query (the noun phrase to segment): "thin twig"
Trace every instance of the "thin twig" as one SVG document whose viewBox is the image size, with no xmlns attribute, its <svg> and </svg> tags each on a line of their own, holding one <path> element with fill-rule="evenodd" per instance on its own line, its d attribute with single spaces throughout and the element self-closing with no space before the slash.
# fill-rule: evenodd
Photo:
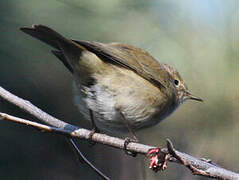
<svg viewBox="0 0 239 180">
<path fill-rule="evenodd" d="M 55 127 L 52 127 L 45 125 L 33 122 L 12 116 L 2 113 L 1 114 L 0 118 L 10 120 L 10 119 L 15 122 L 21 123 L 33 126 L 39 129 L 43 129 L 46 131 L 52 132 L 64 135 L 70 137 L 72 137 L 84 139 L 88 139 L 89 135 L 91 131 L 75 126 L 59 120 L 55 118 L 44 112 L 29 102 L 22 99 L 14 95 L 0 87 L 0 96 L 36 117 L 41 120 L 41 121 Z M 205 176 L 212 178 L 234 180 L 239 178 L 239 174 L 225 169 L 215 165 L 189 155 L 185 153 L 180 152 L 176 150 L 169 145 L 168 148 L 161 149 L 161 152 L 170 154 L 173 157 L 169 159 L 170 161 L 182 164 L 188 167 L 192 167 L 197 169 L 197 170 L 205 172 Z M 96 133 L 92 137 L 92 141 L 103 144 L 111 146 L 116 148 L 123 149 L 124 147 L 124 140 L 119 138 L 113 137 L 104 134 Z M 151 148 L 156 148 L 151 146 L 146 145 L 132 142 L 127 146 L 127 150 L 141 154 L 146 155 Z M 204 176 L 202 172 L 199 174 Z M 198 173 L 195 174 L 198 175 Z"/>
<path fill-rule="evenodd" d="M 72 138 L 69 138 L 69 140 L 73 147 L 77 152 L 77 154 L 80 154 L 80 157 L 83 158 L 84 162 L 86 162 L 87 165 L 91 167 L 89 168 L 91 168 L 101 177 L 106 180 L 110 180 L 111 179 L 106 176 L 98 169 L 85 157 L 79 149 L 75 142 Z"/>
</svg>

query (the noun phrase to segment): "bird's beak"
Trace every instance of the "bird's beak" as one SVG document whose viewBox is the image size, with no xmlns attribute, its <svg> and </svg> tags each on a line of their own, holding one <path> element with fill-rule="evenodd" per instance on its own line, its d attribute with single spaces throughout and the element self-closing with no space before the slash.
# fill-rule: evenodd
<svg viewBox="0 0 239 180">
<path fill-rule="evenodd" d="M 202 102 L 204 101 L 200 98 L 191 94 L 190 92 L 186 91 L 186 95 L 187 99 L 198 101 Z"/>
</svg>

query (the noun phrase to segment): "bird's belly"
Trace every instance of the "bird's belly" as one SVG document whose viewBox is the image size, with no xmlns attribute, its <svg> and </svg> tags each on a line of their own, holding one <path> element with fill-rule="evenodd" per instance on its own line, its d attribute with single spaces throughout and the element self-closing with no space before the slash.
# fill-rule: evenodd
<svg viewBox="0 0 239 180">
<path fill-rule="evenodd" d="M 98 127 L 106 131 L 128 131 L 126 122 L 129 122 L 130 126 L 135 129 L 150 123 L 151 113 L 141 113 L 147 111 L 146 107 L 140 109 L 140 105 L 133 99 L 134 105 L 130 105 L 126 107 L 122 107 L 122 109 L 117 109 L 117 97 L 112 94 L 108 92 L 102 87 L 95 85 L 90 87 L 84 87 L 80 90 L 77 88 L 73 88 L 78 92 L 75 98 L 75 104 L 78 106 L 79 110 L 84 116 L 88 120 L 90 120 L 90 115 L 89 111 L 92 110 L 95 122 Z M 87 96 L 84 94 L 87 93 Z M 124 119 L 122 116 L 123 113 Z M 121 115 L 120 110 L 122 113 Z"/>
<path fill-rule="evenodd" d="M 159 89 L 154 86 L 146 80 L 145 80 L 131 71 L 127 72 L 127 75 L 124 75 L 124 71 L 120 70 L 120 74 L 110 74 L 110 76 L 105 75 L 97 79 L 97 80 L 93 85 L 87 86 L 80 84 L 75 83 L 75 103 L 78 107 L 80 111 L 85 117 L 86 119 L 90 120 L 89 109 L 93 111 L 94 119 L 97 126 L 98 127 L 107 131 L 127 131 L 127 122 L 132 128 L 136 129 L 154 125 L 155 124 L 160 121 L 160 117 L 157 117 L 157 114 L 159 114 L 160 108 L 161 97 Z M 117 83 L 115 82 L 114 78 L 118 79 Z"/>
</svg>

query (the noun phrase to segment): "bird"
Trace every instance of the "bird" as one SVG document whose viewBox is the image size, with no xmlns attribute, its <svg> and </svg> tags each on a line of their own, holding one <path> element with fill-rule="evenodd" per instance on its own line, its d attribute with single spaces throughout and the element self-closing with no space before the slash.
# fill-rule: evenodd
<svg viewBox="0 0 239 180">
<path fill-rule="evenodd" d="M 34 25 L 31 27 L 21 27 L 20 30 L 29 35 L 49 45 L 53 48 L 52 52 L 65 66 L 69 70 L 73 76 L 74 81 L 75 103 L 81 113 L 86 119 L 91 121 L 93 125 L 93 133 L 99 129 L 108 132 L 112 132 L 116 134 L 119 132 L 129 132 L 137 139 L 135 131 L 154 126 L 163 120 L 171 114 L 182 104 L 187 100 L 203 101 L 202 99 L 191 94 L 185 82 L 176 69 L 164 63 L 158 61 L 146 51 L 131 45 L 124 44 L 115 42 L 106 44 L 98 42 L 82 40 L 75 40 L 67 38 L 49 27 L 42 25 Z"/>
</svg>

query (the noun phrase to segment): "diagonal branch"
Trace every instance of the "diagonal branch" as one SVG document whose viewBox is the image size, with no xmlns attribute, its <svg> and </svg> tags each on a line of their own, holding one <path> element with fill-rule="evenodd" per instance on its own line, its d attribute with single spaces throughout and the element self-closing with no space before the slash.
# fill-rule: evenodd
<svg viewBox="0 0 239 180">
<path fill-rule="evenodd" d="M 22 99 L 12 94 L 1 87 L 0 88 L 0 96 L 8 101 L 12 103 L 36 117 L 44 123 L 49 125 L 45 125 L 12 116 L 0 112 L 1 119 L 4 119 L 28 125 L 35 127 L 44 131 L 46 131 L 61 134 L 70 137 L 85 139 L 88 139 L 91 131 L 86 129 L 80 128 L 57 119 L 39 109 L 28 101 Z M 213 164 L 194 157 L 184 153 L 178 151 L 173 148 L 172 144 L 168 143 L 168 148 L 161 149 L 161 154 L 165 153 L 171 156 L 169 159 L 171 162 L 175 162 L 183 165 L 189 168 L 194 174 L 208 177 L 212 178 L 234 180 L 239 178 L 239 174 L 225 169 Z M 110 146 L 115 148 L 124 149 L 124 140 L 119 138 L 113 137 L 104 134 L 96 133 L 92 136 L 92 141 Z M 127 146 L 127 150 L 138 153 L 146 155 L 150 149 L 155 148 L 151 146 L 132 142 Z"/>
</svg>

